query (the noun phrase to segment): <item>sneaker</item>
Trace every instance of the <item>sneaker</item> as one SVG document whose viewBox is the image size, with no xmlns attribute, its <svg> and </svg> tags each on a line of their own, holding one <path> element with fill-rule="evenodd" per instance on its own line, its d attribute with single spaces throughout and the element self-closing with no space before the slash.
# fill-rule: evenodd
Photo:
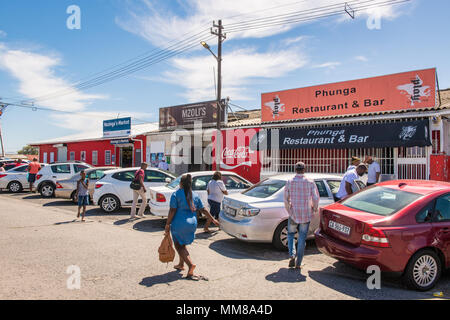
<svg viewBox="0 0 450 320">
<path fill-rule="evenodd" d="M 289 268 L 294 268 L 295 264 L 295 257 L 291 257 L 289 261 Z"/>
</svg>

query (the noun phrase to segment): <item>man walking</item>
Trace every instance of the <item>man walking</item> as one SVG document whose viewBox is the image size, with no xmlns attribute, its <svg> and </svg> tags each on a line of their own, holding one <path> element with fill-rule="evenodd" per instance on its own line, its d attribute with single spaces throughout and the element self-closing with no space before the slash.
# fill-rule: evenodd
<svg viewBox="0 0 450 320">
<path fill-rule="evenodd" d="M 31 193 L 32 191 L 32 187 L 36 179 L 36 177 L 37 173 L 41 170 L 41 166 L 37 158 L 33 158 L 32 162 L 29 165 L 27 169 L 28 173 L 28 179 L 30 190 Z"/>
<path fill-rule="evenodd" d="M 82 217 L 81 221 L 84 222 L 85 220 L 86 206 L 89 205 L 89 191 L 88 193 L 89 185 L 89 179 L 86 178 L 86 174 L 84 170 L 83 169 L 80 173 L 80 178 L 77 182 L 77 188 L 76 192 L 78 200 L 78 211 L 77 218 L 79 218 L 81 209 L 82 209 Z"/>
<path fill-rule="evenodd" d="M 295 268 L 300 269 L 302 265 L 302 261 L 304 253 L 306 239 L 309 228 L 310 222 L 314 213 L 318 210 L 319 198 L 319 193 L 315 183 L 305 178 L 305 164 L 302 162 L 298 162 L 295 166 L 296 176 L 287 182 L 285 187 L 284 198 L 285 207 L 289 215 L 288 224 L 288 232 L 289 266 L 291 268 L 295 266 Z M 297 261 L 295 261 L 294 245 L 295 238 L 295 234 L 298 230 L 298 243 L 296 253 L 297 257 Z"/>
<path fill-rule="evenodd" d="M 379 179 L 381 173 L 380 164 L 373 160 L 373 157 L 369 156 L 367 156 L 365 160 L 365 163 L 369 164 L 367 186 L 370 186 L 377 183 Z"/>
<path fill-rule="evenodd" d="M 139 209 L 138 216 L 142 218 L 143 216 L 144 218 L 144 212 L 147 205 L 146 189 L 144 183 L 145 171 L 147 168 L 147 163 L 142 163 L 140 168 L 135 174 L 135 179 L 139 183 L 141 187 L 138 191 L 133 189 L 133 199 L 131 211 L 130 219 L 132 219 L 136 218 L 136 208 L 138 201 L 139 196 L 141 197 L 142 201 L 142 202 Z"/>
</svg>

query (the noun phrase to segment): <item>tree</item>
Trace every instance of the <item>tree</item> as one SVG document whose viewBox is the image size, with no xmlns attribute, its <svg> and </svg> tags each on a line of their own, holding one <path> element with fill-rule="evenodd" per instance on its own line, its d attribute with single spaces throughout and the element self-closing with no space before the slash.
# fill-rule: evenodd
<svg viewBox="0 0 450 320">
<path fill-rule="evenodd" d="M 24 146 L 19 152 L 18 150 L 18 154 L 29 155 L 37 155 L 38 153 L 38 149 L 37 147 L 33 147 L 29 145 L 26 146 Z"/>
</svg>

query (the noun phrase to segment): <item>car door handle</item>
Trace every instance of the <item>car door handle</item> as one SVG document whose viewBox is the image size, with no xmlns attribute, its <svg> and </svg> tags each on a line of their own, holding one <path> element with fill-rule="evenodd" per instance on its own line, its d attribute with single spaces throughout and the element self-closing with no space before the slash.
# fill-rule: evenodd
<svg viewBox="0 0 450 320">
<path fill-rule="evenodd" d="M 450 232 L 450 228 L 447 227 L 442 229 L 443 233 L 449 233 Z"/>
</svg>

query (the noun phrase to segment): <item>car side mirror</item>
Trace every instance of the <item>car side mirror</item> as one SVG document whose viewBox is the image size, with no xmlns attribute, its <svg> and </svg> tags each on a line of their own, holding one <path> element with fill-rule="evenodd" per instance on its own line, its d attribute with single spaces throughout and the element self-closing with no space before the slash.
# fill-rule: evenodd
<svg viewBox="0 0 450 320">
<path fill-rule="evenodd" d="M 167 176 L 165 180 L 167 184 L 168 183 L 172 182 L 172 179 L 168 177 Z"/>
</svg>

